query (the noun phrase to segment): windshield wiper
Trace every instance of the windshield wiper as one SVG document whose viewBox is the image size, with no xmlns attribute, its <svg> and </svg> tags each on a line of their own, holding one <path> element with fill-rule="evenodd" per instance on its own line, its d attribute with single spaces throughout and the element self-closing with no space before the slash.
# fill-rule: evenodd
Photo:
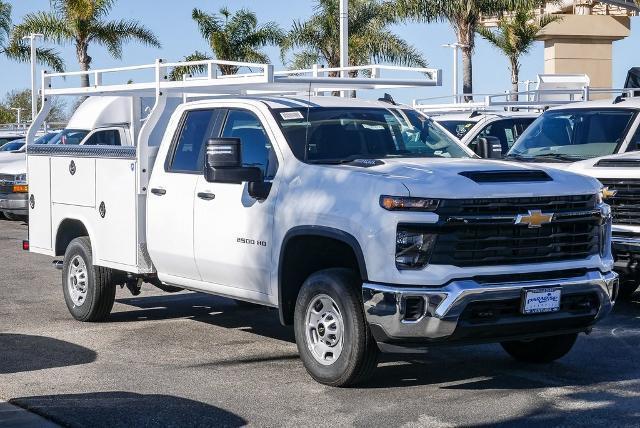
<svg viewBox="0 0 640 428">
<path fill-rule="evenodd" d="M 329 164 L 333 165 L 350 163 L 362 159 L 366 159 L 377 160 L 381 157 L 375 157 L 359 155 L 350 156 L 345 158 L 335 158 L 325 159 L 307 160 L 308 163 L 313 164 Z"/>
<path fill-rule="evenodd" d="M 505 156 L 504 159 L 514 159 L 520 161 L 528 162 L 530 161 L 534 161 L 534 158 L 530 157 L 523 156 L 519 154 L 509 154 Z"/>
<path fill-rule="evenodd" d="M 561 161 L 572 162 L 586 159 L 584 158 L 579 156 L 575 156 L 558 153 L 544 153 L 546 154 L 541 154 L 534 156 L 537 158 L 544 158 L 549 159 L 547 158 L 555 159 Z"/>
</svg>

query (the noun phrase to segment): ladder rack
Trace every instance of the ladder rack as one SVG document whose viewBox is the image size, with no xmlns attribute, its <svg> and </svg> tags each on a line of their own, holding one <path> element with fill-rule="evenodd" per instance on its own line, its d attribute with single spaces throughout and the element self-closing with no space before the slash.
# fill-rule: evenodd
<svg viewBox="0 0 640 428">
<path fill-rule="evenodd" d="M 131 97 L 132 132 L 136 148 L 137 174 L 137 195 L 146 195 L 151 167 L 150 162 L 154 149 L 149 144 L 152 133 L 166 110 L 168 98 L 222 95 L 244 95 L 310 93 L 341 91 L 442 86 L 442 73 L 439 69 L 402 67 L 383 65 L 372 65 L 338 68 L 326 68 L 316 65 L 309 69 L 276 71 L 272 64 L 264 64 L 215 60 L 179 62 L 167 62 L 158 58 L 153 64 L 60 73 L 42 73 L 42 107 L 27 132 L 27 153 L 52 106 L 51 98 L 59 96 L 122 96 Z M 141 97 L 150 97 L 156 101 L 140 127 L 141 115 L 139 101 Z M 250 70 L 246 73 L 227 75 L 218 75 L 219 65 L 227 65 Z M 194 70 L 203 75 L 182 78 L 178 80 L 169 80 L 173 70 Z M 147 77 L 136 82 L 124 83 L 104 83 L 108 79 L 128 81 L 136 73 L 146 73 Z M 70 85 L 73 78 L 88 76 L 91 84 L 87 87 Z M 391 72 L 404 75 L 404 77 L 382 76 Z M 339 77 L 343 71 L 356 77 Z"/>
</svg>

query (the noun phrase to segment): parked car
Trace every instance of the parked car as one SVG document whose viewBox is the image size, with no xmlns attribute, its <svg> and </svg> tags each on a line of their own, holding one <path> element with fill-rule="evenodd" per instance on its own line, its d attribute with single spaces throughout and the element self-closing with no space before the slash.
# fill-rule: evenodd
<svg viewBox="0 0 640 428">
<path fill-rule="evenodd" d="M 17 151 L 23 148 L 23 147 L 26 143 L 25 138 L 20 138 L 22 139 L 17 139 L 10 142 L 8 142 L 0 146 L 0 155 Z"/>
<path fill-rule="evenodd" d="M 637 151 L 640 143 L 640 97 L 592 101 L 555 107 L 547 111 L 525 131 L 506 156 L 507 160 L 531 163 L 535 166 L 542 165 L 586 174 L 599 179 L 605 187 L 606 201 L 612 205 L 614 252 L 619 270 L 623 275 L 620 295 L 628 296 L 638 288 L 640 271 L 636 262 L 640 254 L 640 247 L 631 243 L 639 241 L 640 207 L 634 200 L 640 197 L 640 181 L 635 160 L 639 155 Z"/>
<path fill-rule="evenodd" d="M 500 144 L 502 153 L 506 154 L 523 132 L 540 114 L 540 112 L 515 112 L 509 111 L 499 112 L 485 111 L 483 112 L 475 111 L 471 112 L 439 115 L 433 117 L 434 120 L 444 127 L 452 134 L 461 140 L 463 144 L 468 146 L 475 151 L 480 138 L 495 138 Z"/>
<path fill-rule="evenodd" d="M 190 289 L 277 308 L 283 324 L 293 324 L 300 357 L 313 378 L 327 385 L 348 386 L 370 377 L 375 369 L 379 351 L 421 352 L 438 344 L 498 342 L 518 361 L 550 362 L 568 353 L 580 332 L 587 332 L 610 311 L 618 289 L 610 247 L 610 210 L 599 198 L 600 184 L 594 179 L 563 171 L 483 160 L 419 112 L 391 102 L 330 97 L 222 96 L 180 104 L 162 121 L 168 111 L 163 95 L 173 90 L 203 92 L 241 87 L 243 91 L 280 88 L 289 92 L 304 79 L 304 87 L 348 88 L 355 81 L 361 90 L 367 79 L 288 78 L 267 71 L 264 76 L 177 82 L 153 81 L 147 87 L 158 91 L 158 101 L 139 134 L 128 137 L 138 143 L 130 147 L 80 146 L 35 147 L 28 152 L 31 200 L 28 248 L 35 252 L 61 258 L 63 297 L 72 316 L 81 321 L 99 321 L 108 317 L 114 302 L 116 285 L 123 284 L 136 295 L 145 281 L 165 290 Z M 91 129 L 104 110 L 82 108 L 85 124 L 73 117 L 78 129 Z M 117 94 L 119 86 L 90 90 Z M 131 88 L 124 85 L 120 91 L 131 96 Z M 142 138 L 157 132 L 159 138 Z"/>
<path fill-rule="evenodd" d="M 23 144 L 19 150 L 7 152 L 2 156 L 0 156 L 0 213 L 10 220 L 16 220 L 24 217 L 28 215 L 28 203 L 27 205 L 28 193 L 25 145 Z"/>
</svg>

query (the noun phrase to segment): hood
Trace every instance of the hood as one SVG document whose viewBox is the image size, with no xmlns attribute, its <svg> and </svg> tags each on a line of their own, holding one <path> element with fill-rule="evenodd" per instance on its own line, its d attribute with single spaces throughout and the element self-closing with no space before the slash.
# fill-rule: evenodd
<svg viewBox="0 0 640 428">
<path fill-rule="evenodd" d="M 627 153 L 612 155 L 580 161 L 570 165 L 569 170 L 578 173 L 598 178 L 604 178 L 637 179 L 640 175 L 640 152 L 629 152 Z"/>
<path fill-rule="evenodd" d="M 542 167 L 538 165 L 521 164 L 510 162 L 473 159 L 454 159 L 426 158 L 424 159 L 383 159 L 382 164 L 370 166 L 350 165 L 342 165 L 335 168 L 360 169 L 362 173 L 380 175 L 390 179 L 400 180 L 412 196 L 439 198 L 443 199 L 517 197 L 556 196 L 598 193 L 600 186 L 597 180 L 561 170 Z"/>
<path fill-rule="evenodd" d="M 21 174 L 26 173 L 27 168 L 26 163 L 26 157 L 25 153 L 12 153 L 0 158 L 0 173 L 5 174 Z"/>
</svg>

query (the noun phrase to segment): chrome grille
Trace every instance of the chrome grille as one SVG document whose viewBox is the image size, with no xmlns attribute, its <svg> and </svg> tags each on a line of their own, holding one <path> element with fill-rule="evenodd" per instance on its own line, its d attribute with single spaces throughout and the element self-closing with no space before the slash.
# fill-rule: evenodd
<svg viewBox="0 0 640 428">
<path fill-rule="evenodd" d="M 611 190 L 616 190 L 617 192 L 615 196 L 608 198 L 605 202 L 611 206 L 612 210 L 614 224 L 640 225 L 640 180 L 636 179 L 600 179 L 601 183 L 606 186 Z"/>
</svg>

